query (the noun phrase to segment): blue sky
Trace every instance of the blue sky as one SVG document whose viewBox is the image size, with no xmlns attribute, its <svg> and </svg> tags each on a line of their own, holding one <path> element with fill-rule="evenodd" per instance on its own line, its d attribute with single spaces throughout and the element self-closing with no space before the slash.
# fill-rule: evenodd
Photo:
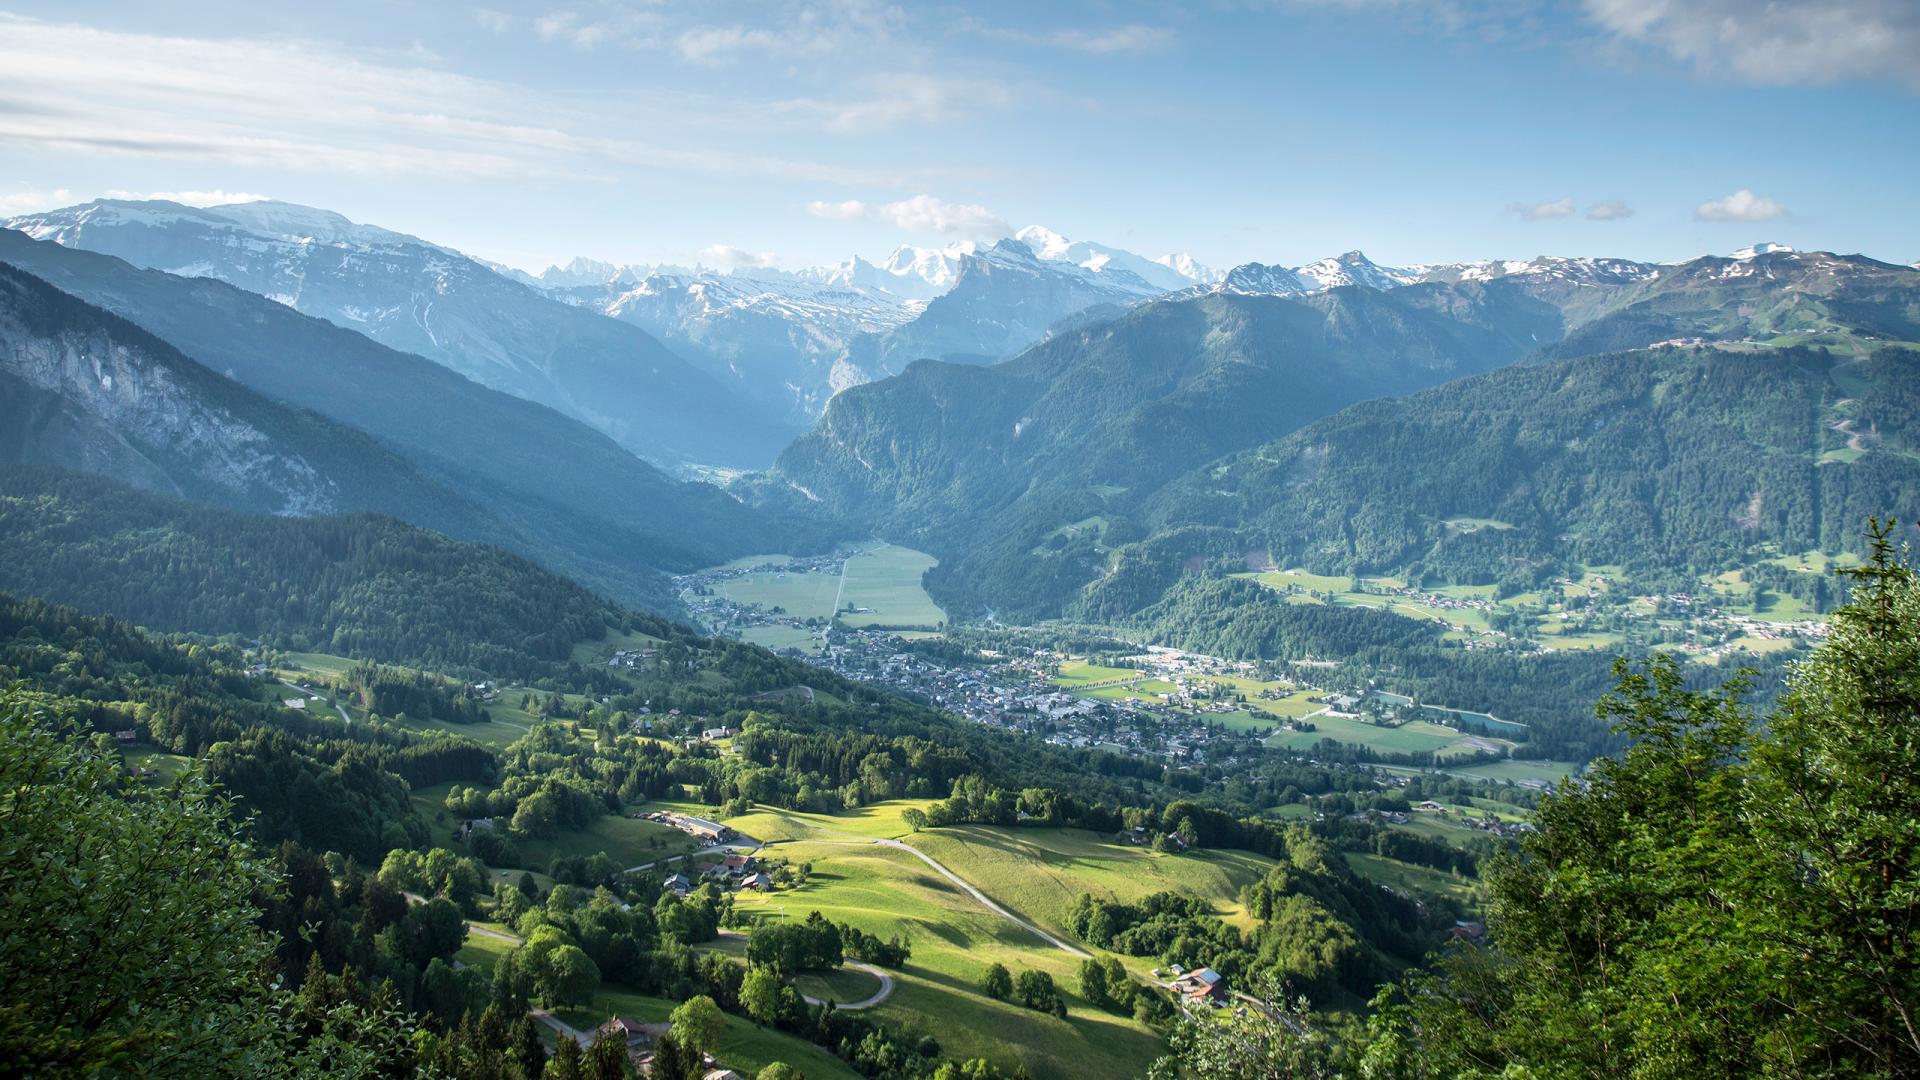
<svg viewBox="0 0 1920 1080">
<path fill-rule="evenodd" d="M 0 212 L 26 212 L 112 193 L 253 194 L 319 205 L 528 269 L 581 254 L 612 260 L 801 265 L 996 234 L 1031 223 L 1155 256 L 1181 250 L 1220 267 L 1254 260 L 1293 264 L 1358 247 L 1387 263 L 1575 253 L 1669 260 L 1771 240 L 1908 262 L 1920 258 L 1920 4 L 1912 0 L 1258 0 L 982 4 L 786 3 L 373 3 L 15 4 L 0 6 Z"/>
</svg>

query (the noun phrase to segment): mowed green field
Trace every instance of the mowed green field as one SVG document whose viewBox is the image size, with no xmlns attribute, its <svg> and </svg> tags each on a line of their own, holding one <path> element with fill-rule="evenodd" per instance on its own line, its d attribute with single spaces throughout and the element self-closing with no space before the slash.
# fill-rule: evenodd
<svg viewBox="0 0 1920 1080">
<path fill-rule="evenodd" d="M 839 583 L 837 574 L 822 572 L 792 573 L 783 569 L 767 570 L 754 570 L 745 576 L 720 582 L 715 587 L 716 592 L 737 604 L 757 606 L 768 611 L 781 607 L 788 616 L 800 619 L 817 618 L 824 620 L 832 616 Z"/>
<path fill-rule="evenodd" d="M 795 841 L 774 849 L 785 858 L 813 863 L 807 885 L 770 894 L 738 897 L 737 910 L 769 919 L 800 920 L 814 911 L 887 938 L 897 934 L 909 942 L 913 955 L 895 975 L 895 992 L 870 1014 L 911 1036 L 933 1035 L 949 1058 L 988 1057 L 1008 1073 L 1022 1064 L 1036 1078 L 1136 1076 L 1165 1048 L 1154 1032 L 1128 1018 L 1092 1008 L 1075 996 L 1079 958 L 1047 944 L 1031 932 L 995 914 L 906 851 L 851 841 Z M 1063 992 L 1070 1010 L 1065 1020 L 985 997 L 976 989 L 987 967 L 997 961 L 1016 973 L 1030 968 L 1048 972 Z"/>
<path fill-rule="evenodd" d="M 1127 669 L 1102 666 L 1079 660 L 1066 660 L 1061 662 L 1053 679 L 1054 684 L 1066 689 L 1071 689 L 1123 680 L 1137 679 L 1145 673 L 1137 669 Z"/>
<path fill-rule="evenodd" d="M 695 850 L 697 846 L 688 834 L 658 823 L 605 814 L 584 830 L 559 832 L 551 838 L 535 839 L 515 838 L 523 866 L 544 871 L 555 857 L 574 855 L 589 856 L 599 852 L 606 852 L 624 869 Z"/>
<path fill-rule="evenodd" d="M 1525 779 L 1543 780 L 1557 784 L 1567 777 L 1580 775 L 1584 767 L 1579 763 L 1563 761 L 1510 760 L 1463 767 L 1450 771 L 1464 777 L 1497 781 L 1519 781 Z"/>
<path fill-rule="evenodd" d="M 842 569 L 797 573 L 778 568 L 761 568 L 771 564 L 786 565 L 787 556 L 755 556 L 733 561 L 728 567 L 755 567 L 752 573 L 716 584 L 715 591 L 733 602 L 772 611 L 776 607 L 795 619 L 832 619 L 837 597 L 841 608 L 868 609 L 839 616 L 838 622 L 849 627 L 881 626 L 935 630 L 944 625 L 945 614 L 921 586 L 922 576 L 938 562 L 930 555 L 897 545 L 882 544 L 849 555 Z M 763 628 L 780 633 L 746 638 L 769 647 L 809 647 L 789 628 Z"/>
<path fill-rule="evenodd" d="M 597 640 L 588 640 L 576 643 L 570 659 L 584 666 L 602 666 L 616 651 L 646 648 L 660 644 L 660 639 L 643 633 L 631 632 L 611 634 Z"/>
<path fill-rule="evenodd" d="M 725 823 L 743 835 L 767 843 L 801 840 L 854 839 L 887 839 L 903 837 L 911 832 L 902 816 L 909 807 L 924 810 L 934 799 L 900 799 L 865 806 L 839 814 L 819 814 L 764 807 L 747 814 L 725 819 Z M 703 816 L 707 811 L 697 807 L 681 811 Z M 648 804 L 665 808 L 671 804 Z"/>
<path fill-rule="evenodd" d="M 840 597 L 841 609 L 867 609 L 840 615 L 840 622 L 850 627 L 880 626 L 936 630 L 945 623 L 945 614 L 926 592 L 921 583 L 925 572 L 938 563 L 931 555 L 888 543 L 849 558 L 844 569 L 845 585 Z"/>
<path fill-rule="evenodd" d="M 1343 852 L 1343 857 L 1354 871 L 1374 882 L 1403 892 L 1451 897 L 1471 909 L 1477 908 L 1483 899 L 1477 881 L 1431 868 L 1367 853 Z"/>
<path fill-rule="evenodd" d="M 1002 829 L 985 826 L 955 826 L 919 832 L 905 842 L 931 856 L 1007 908 L 1064 938 L 1070 936 L 1065 926 L 1070 909 L 1082 893 L 1125 901 L 1167 891 L 1212 898 L 1216 912 L 1231 921 L 1245 921 L 1238 896 L 1242 887 L 1264 875 L 1273 864 L 1268 858 L 1243 851 L 1202 851 L 1189 854 L 1160 853 L 1143 846 L 1115 843 L 1094 833 L 1073 829 L 1033 828 Z"/>
<path fill-rule="evenodd" d="M 776 651 L 791 648 L 814 653 L 820 652 L 823 647 L 819 632 L 814 630 L 783 625 L 749 626 L 741 630 L 740 637 L 742 641 Z"/>
<path fill-rule="evenodd" d="M 123 765 L 130 770 L 137 767 L 152 769 L 147 779 L 150 784 L 162 785 L 170 783 L 192 764 L 192 758 L 163 751 L 159 747 L 146 743 L 125 744 L 119 748 Z"/>
<path fill-rule="evenodd" d="M 1317 730 L 1310 732 L 1278 731 L 1266 740 L 1266 745 L 1289 750 L 1308 750 L 1322 740 L 1330 738 L 1342 743 L 1370 746 L 1386 752 L 1405 753 L 1444 750 L 1462 739 L 1461 732 L 1424 721 L 1412 721 L 1396 728 L 1382 727 L 1360 720 L 1321 714 L 1309 718 Z"/>
</svg>

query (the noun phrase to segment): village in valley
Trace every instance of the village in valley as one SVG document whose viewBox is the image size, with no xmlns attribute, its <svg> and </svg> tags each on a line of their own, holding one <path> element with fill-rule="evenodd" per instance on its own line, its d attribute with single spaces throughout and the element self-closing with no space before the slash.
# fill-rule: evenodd
<svg viewBox="0 0 1920 1080">
<path fill-rule="evenodd" d="M 678 579 L 682 599 L 708 629 L 779 649 L 844 676 L 904 692 L 976 723 L 1023 732 L 1061 746 L 1156 758 L 1187 767 L 1225 766 L 1259 757 L 1265 748 L 1312 754 L 1328 741 L 1349 746 L 1374 746 L 1390 754 L 1430 753 L 1432 762 L 1459 764 L 1504 760 L 1525 730 L 1490 715 L 1421 702 L 1373 686 L 1326 686 L 1330 665 L 1236 661 L 1159 646 L 1137 645 L 1097 661 L 1046 648 L 1022 647 L 967 652 L 921 646 L 944 628 L 943 615 L 920 586 L 921 567 L 904 548 L 884 547 L 829 557 L 746 559 Z M 615 653 L 611 664 L 645 663 L 644 652 Z M 1515 778 L 1530 787 L 1550 786 L 1542 777 Z"/>
</svg>

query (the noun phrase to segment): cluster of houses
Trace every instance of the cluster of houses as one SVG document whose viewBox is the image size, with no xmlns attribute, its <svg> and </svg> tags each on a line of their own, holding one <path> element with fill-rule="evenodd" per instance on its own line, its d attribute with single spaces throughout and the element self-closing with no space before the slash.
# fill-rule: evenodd
<svg viewBox="0 0 1920 1080">
<path fill-rule="evenodd" d="M 751 853 L 732 852 L 726 855 L 721 861 L 698 864 L 691 875 L 677 872 L 667 876 L 662 890 L 683 898 L 703 881 L 713 881 L 736 891 L 773 891 L 774 881 L 760 861 Z"/>
<path fill-rule="evenodd" d="M 1476 829 L 1500 837 L 1509 837 L 1536 831 L 1536 827 L 1529 822 L 1506 822 L 1491 813 L 1476 815 L 1462 811 L 1456 817 L 1455 809 L 1432 800 L 1427 800 L 1415 805 L 1416 812 L 1431 813 L 1441 818 L 1453 818 L 1464 827 Z M 1520 782 L 1525 786 L 1551 789 L 1551 783 L 1541 780 L 1529 780 Z M 1407 818 L 1405 814 L 1387 814 L 1387 819 L 1403 824 Z"/>
<path fill-rule="evenodd" d="M 620 649 L 611 654 L 607 662 L 608 667 L 632 669 L 644 668 L 658 652 L 655 648 L 640 648 L 638 649 Z"/>
</svg>

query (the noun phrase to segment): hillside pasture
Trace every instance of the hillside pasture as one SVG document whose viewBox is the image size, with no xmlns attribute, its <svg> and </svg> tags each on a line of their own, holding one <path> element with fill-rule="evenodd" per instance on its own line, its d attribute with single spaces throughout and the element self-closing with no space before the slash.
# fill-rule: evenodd
<svg viewBox="0 0 1920 1080">
<path fill-rule="evenodd" d="M 1069 937 L 1065 919 L 1082 892 L 1108 899 L 1134 900 L 1156 892 L 1170 891 L 1210 898 L 1221 916 L 1235 919 L 1243 912 L 1237 897 L 1242 887 L 1264 875 L 1273 862 L 1265 857 L 1239 851 L 1203 851 L 1187 854 L 1160 853 L 1143 846 L 1119 843 L 1085 830 L 1029 827 L 1006 829 L 983 826 L 955 826 L 923 831 L 908 838 L 906 842 L 934 858 L 1009 909 L 1062 937 Z"/>
<path fill-rule="evenodd" d="M 1092 1008 L 1076 997 L 1078 959 L 985 908 L 909 853 L 856 840 L 791 842 L 775 849 L 782 857 L 814 864 L 806 885 L 769 894 L 743 895 L 736 900 L 738 911 L 766 920 L 802 920 L 813 911 L 886 938 L 899 935 L 909 943 L 913 955 L 894 975 L 895 993 L 868 1014 L 912 1036 L 934 1035 L 949 1058 L 985 1057 L 1010 1072 L 1021 1064 L 1036 1078 L 1134 1075 L 1164 1047 L 1157 1035 L 1132 1020 Z M 1048 972 L 1060 988 L 1070 1011 L 1065 1020 L 985 997 L 977 988 L 987 966 L 997 961 L 1016 973 L 1029 968 Z"/>
</svg>

